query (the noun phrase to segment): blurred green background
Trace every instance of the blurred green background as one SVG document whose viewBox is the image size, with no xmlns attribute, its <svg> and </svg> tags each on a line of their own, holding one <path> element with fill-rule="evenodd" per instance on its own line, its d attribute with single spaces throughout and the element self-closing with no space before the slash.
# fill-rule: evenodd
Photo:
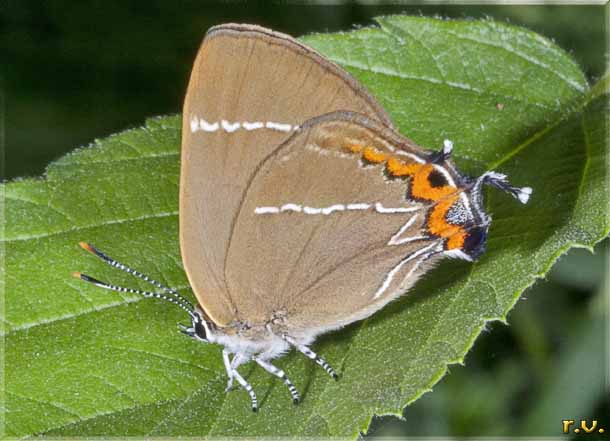
<svg viewBox="0 0 610 441">
<path fill-rule="evenodd" d="M 180 113 L 191 64 L 207 27 L 229 21 L 261 24 L 296 36 L 311 32 L 338 31 L 373 23 L 372 16 L 401 13 L 467 18 L 487 17 L 524 26 L 555 40 L 577 60 L 592 83 L 604 73 L 608 58 L 607 34 L 608 6 L 537 6 L 391 5 L 359 4 L 324 5 L 253 2 L 167 1 L 41 1 L 5 0 L 0 3 L 0 47 L 3 82 L 1 130 L 4 124 L 5 149 L 3 178 L 41 175 L 47 163 L 76 147 L 125 129 L 140 126 L 148 116 Z M 369 437 L 439 436 L 561 436 L 561 419 L 597 418 L 610 434 L 610 400 L 608 392 L 608 239 L 591 254 L 584 250 L 574 250 L 560 260 L 548 276 L 526 292 L 509 316 L 509 324 L 491 323 L 466 358 L 466 366 L 450 366 L 450 373 L 431 392 L 406 409 L 403 422 L 393 417 L 375 417 Z M 595 439 L 599 435 L 574 435 Z"/>
</svg>

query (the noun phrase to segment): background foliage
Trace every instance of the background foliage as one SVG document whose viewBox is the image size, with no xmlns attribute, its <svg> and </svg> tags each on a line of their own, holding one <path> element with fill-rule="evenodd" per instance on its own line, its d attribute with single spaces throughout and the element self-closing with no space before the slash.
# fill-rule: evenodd
<svg viewBox="0 0 610 441">
<path fill-rule="evenodd" d="M 206 27 L 213 23 L 232 21 L 255 22 L 297 35 L 316 30 L 348 29 L 352 23 L 370 24 L 370 17 L 384 13 L 419 10 L 426 14 L 438 13 L 453 16 L 479 16 L 484 13 L 501 20 L 507 17 L 556 39 L 562 47 L 570 49 L 592 81 L 604 71 L 604 7 L 415 7 L 372 7 L 354 6 L 326 7 L 248 4 L 233 9 L 224 4 L 202 8 L 199 3 L 149 2 L 145 3 L 97 5 L 85 2 L 66 7 L 59 2 L 37 3 L 35 8 L 25 2 L 9 2 L 1 13 L 5 31 L 0 37 L 5 63 L 6 103 L 7 177 L 39 174 L 49 160 L 74 146 L 140 123 L 146 116 L 179 112 L 191 61 Z M 382 417 L 373 424 L 372 436 L 392 434 L 435 435 L 474 435 L 557 434 L 556 402 L 569 402 L 576 418 L 610 414 L 607 396 L 599 382 L 606 358 L 600 347 L 608 347 L 601 337 L 599 311 L 606 307 L 602 294 L 605 245 L 601 244 L 595 257 L 585 252 L 575 252 L 561 261 L 545 282 L 528 292 L 526 302 L 520 302 L 509 318 L 510 327 L 494 322 L 466 359 L 467 368 L 454 366 L 445 381 L 405 411 L 406 423 Z"/>
</svg>

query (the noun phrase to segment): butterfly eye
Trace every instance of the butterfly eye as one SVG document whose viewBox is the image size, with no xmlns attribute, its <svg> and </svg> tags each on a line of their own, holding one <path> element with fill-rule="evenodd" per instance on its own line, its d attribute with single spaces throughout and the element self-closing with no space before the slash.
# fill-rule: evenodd
<svg viewBox="0 0 610 441">
<path fill-rule="evenodd" d="M 195 331 L 194 333 L 196 338 L 207 341 L 207 335 L 206 330 L 202 323 L 203 322 L 193 320 L 193 327 Z"/>
</svg>

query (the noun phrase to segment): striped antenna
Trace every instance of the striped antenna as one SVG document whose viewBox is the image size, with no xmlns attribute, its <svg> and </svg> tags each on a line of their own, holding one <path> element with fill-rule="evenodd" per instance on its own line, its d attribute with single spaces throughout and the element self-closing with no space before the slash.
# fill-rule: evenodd
<svg viewBox="0 0 610 441">
<path fill-rule="evenodd" d="M 99 280 L 79 272 L 73 272 L 72 276 L 102 288 L 118 292 L 125 293 L 138 294 L 148 298 L 156 298 L 165 300 L 178 306 L 187 312 L 191 317 L 195 319 L 197 318 L 193 310 L 176 298 L 153 292 L 145 291 L 113 285 Z"/>
<path fill-rule="evenodd" d="M 160 298 L 164 298 L 171 302 L 183 306 L 184 310 L 194 311 L 194 307 L 192 303 L 181 295 L 175 290 L 166 286 L 155 280 L 113 259 L 101 251 L 90 244 L 85 242 L 79 242 L 80 247 L 96 256 L 111 266 L 141 279 L 165 291 L 175 298 L 176 302 L 169 299 L 171 298 L 166 296 Z M 109 289 L 107 286 L 114 286 L 103 282 L 99 282 L 106 286 L 101 286 Z M 144 295 L 145 291 L 139 292 L 137 290 L 133 290 L 134 293 L 138 293 Z M 88 276 L 84 276 L 89 279 L 96 280 Z M 84 278 L 80 277 L 82 280 L 91 281 Z"/>
<path fill-rule="evenodd" d="M 533 191 L 531 187 L 516 187 L 509 184 L 507 176 L 503 174 L 492 171 L 488 171 L 478 178 L 477 182 L 483 182 L 491 185 L 510 194 L 524 204 L 527 203 Z"/>
<path fill-rule="evenodd" d="M 135 289 L 125 288 L 107 283 L 81 273 L 73 273 L 72 275 L 75 277 L 98 286 L 104 288 L 119 292 L 129 292 L 135 294 L 140 294 L 146 297 L 153 297 L 165 300 L 179 306 L 186 311 L 193 318 L 195 308 L 192 303 L 182 296 L 175 290 L 166 286 L 159 282 L 115 260 L 96 248 L 92 245 L 86 242 L 79 242 L 81 248 L 98 257 L 111 266 L 141 279 L 165 291 L 172 297 L 148 291 L 142 291 Z"/>
</svg>

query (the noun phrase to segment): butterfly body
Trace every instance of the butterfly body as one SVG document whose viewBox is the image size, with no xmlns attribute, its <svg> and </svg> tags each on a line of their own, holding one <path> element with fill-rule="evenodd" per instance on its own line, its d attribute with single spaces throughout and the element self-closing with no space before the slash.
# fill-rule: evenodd
<svg viewBox="0 0 610 441">
<path fill-rule="evenodd" d="M 248 358 L 255 356 L 260 357 L 265 360 L 270 360 L 284 354 L 290 349 L 290 345 L 280 337 L 278 333 L 273 331 L 264 325 L 247 325 L 243 323 L 235 323 L 230 326 L 223 328 L 216 328 L 208 323 L 205 323 L 207 328 L 204 332 L 200 331 L 194 335 L 200 339 L 223 346 L 225 350 L 232 354 L 241 354 Z M 203 317 L 203 311 L 199 310 L 199 314 Z"/>
</svg>

